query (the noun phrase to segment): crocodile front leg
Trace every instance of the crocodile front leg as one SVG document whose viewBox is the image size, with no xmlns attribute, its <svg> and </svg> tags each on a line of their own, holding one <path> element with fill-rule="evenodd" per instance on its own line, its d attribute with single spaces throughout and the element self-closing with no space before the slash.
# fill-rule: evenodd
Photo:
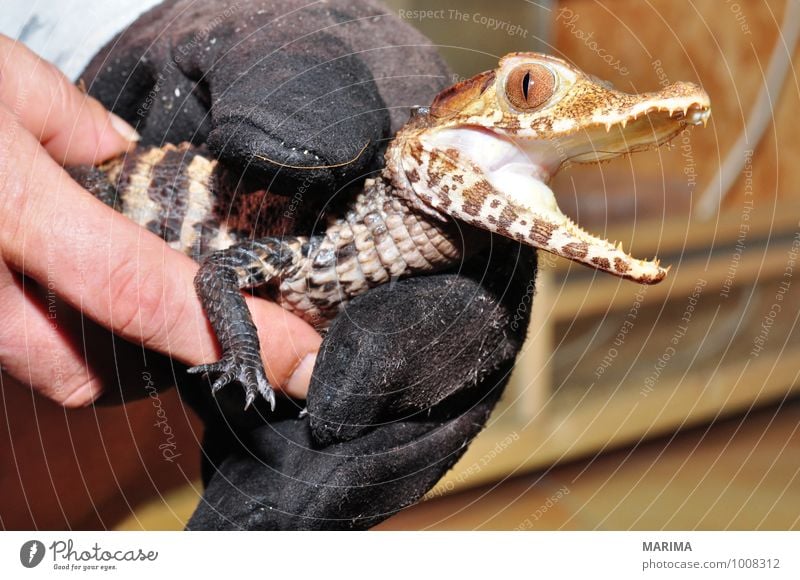
<svg viewBox="0 0 800 580">
<path fill-rule="evenodd" d="M 195 278 L 195 287 L 207 316 L 223 350 L 223 356 L 218 362 L 196 366 L 189 369 L 189 373 L 209 373 L 218 375 L 212 386 L 213 394 L 229 383 L 237 381 L 245 388 L 246 410 L 260 393 L 274 410 L 275 396 L 266 376 L 260 352 L 260 343 L 255 326 L 240 289 L 259 287 L 275 279 L 294 274 L 300 264 L 304 239 L 292 237 L 288 238 L 264 238 L 256 241 L 239 243 L 225 250 L 213 253 L 204 259 Z"/>
</svg>

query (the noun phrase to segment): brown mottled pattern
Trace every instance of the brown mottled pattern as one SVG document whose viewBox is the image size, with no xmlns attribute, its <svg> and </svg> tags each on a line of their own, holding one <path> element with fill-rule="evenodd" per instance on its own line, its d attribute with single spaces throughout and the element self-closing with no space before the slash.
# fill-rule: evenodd
<svg viewBox="0 0 800 580">
<path fill-rule="evenodd" d="M 429 189 L 436 189 L 442 202 L 442 208 L 447 209 L 452 203 L 452 199 L 448 194 L 451 187 L 439 185 L 444 177 L 450 179 L 461 170 L 458 164 L 459 152 L 455 149 L 450 148 L 442 152 L 424 152 L 428 159 L 429 167 L 427 174 L 427 184 Z"/>
<path fill-rule="evenodd" d="M 548 245 L 554 231 L 558 228 L 554 224 L 538 219 L 534 219 L 529 232 L 529 238 L 539 244 L 544 245 Z"/>
<path fill-rule="evenodd" d="M 520 131 L 521 127 L 521 122 L 519 116 L 510 114 L 505 114 L 503 117 L 503 122 L 507 129 L 510 134 L 514 135 Z"/>
<path fill-rule="evenodd" d="M 487 180 L 481 179 L 463 190 L 462 194 L 463 200 L 463 211 L 470 216 L 477 216 L 481 214 L 481 210 L 488 197 L 494 190 Z"/>
<path fill-rule="evenodd" d="M 499 217 L 497 226 L 498 232 L 504 235 L 509 235 L 511 230 L 511 225 L 520 217 L 511 204 L 506 204 L 503 208 Z"/>
<path fill-rule="evenodd" d="M 630 266 L 620 258 L 614 258 L 614 268 L 617 272 L 622 273 L 627 272 L 630 268 Z"/>
<path fill-rule="evenodd" d="M 583 259 L 589 254 L 589 247 L 587 243 L 583 242 L 572 242 L 562 246 L 561 249 L 565 256 L 574 259 Z"/>
<path fill-rule="evenodd" d="M 413 141 L 408 144 L 407 149 L 410 156 L 418 165 L 422 165 L 422 161 L 423 151 L 421 144 L 417 141 Z"/>
</svg>

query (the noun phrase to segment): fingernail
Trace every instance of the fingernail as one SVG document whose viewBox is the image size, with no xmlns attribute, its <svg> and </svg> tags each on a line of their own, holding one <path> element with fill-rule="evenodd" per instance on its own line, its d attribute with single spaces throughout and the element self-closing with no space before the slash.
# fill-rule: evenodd
<svg viewBox="0 0 800 580">
<path fill-rule="evenodd" d="M 121 118 L 113 113 L 109 113 L 110 122 L 115 131 L 125 139 L 131 142 L 136 142 L 142 139 L 140 135 L 134 128 Z"/>
<path fill-rule="evenodd" d="M 302 398 L 306 397 L 315 364 L 317 353 L 312 353 L 305 356 L 300 362 L 287 382 L 285 388 L 285 392 L 293 397 Z"/>
<path fill-rule="evenodd" d="M 62 406 L 70 408 L 90 407 L 102 393 L 102 389 L 97 381 L 89 381 L 72 392 L 61 402 Z"/>
</svg>

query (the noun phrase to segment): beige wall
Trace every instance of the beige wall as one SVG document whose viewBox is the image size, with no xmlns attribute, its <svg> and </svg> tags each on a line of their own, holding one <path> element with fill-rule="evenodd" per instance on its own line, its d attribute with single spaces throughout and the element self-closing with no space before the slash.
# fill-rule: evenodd
<svg viewBox="0 0 800 580">
<path fill-rule="evenodd" d="M 710 93 L 712 104 L 712 119 L 706 130 L 695 131 L 690 138 L 697 179 L 694 195 L 699 195 L 715 174 L 720 162 L 739 135 L 763 82 L 762 76 L 778 36 L 785 0 L 762 0 L 756 1 L 696 0 L 690 4 L 668 0 L 616 0 L 609 2 L 562 0 L 556 13 L 554 36 L 558 50 L 581 67 L 613 82 L 621 89 L 639 91 L 657 89 L 661 79 L 696 81 Z M 775 196 L 793 197 L 800 178 L 800 138 L 798 134 L 799 94 L 798 80 L 790 69 L 789 77 L 774 105 L 774 122 L 754 152 L 752 164 L 755 194 L 765 200 Z M 688 197 L 687 179 L 682 177 L 686 164 L 678 141 L 677 148 L 644 157 L 636 155 L 636 172 L 641 183 L 659 184 L 665 175 L 669 186 L 680 198 L 675 204 L 677 209 L 687 209 Z M 744 182 L 741 178 L 731 190 L 726 208 L 732 212 L 742 205 Z M 601 54 L 620 59 L 627 70 L 625 75 L 602 60 Z M 651 199 L 653 206 L 664 205 L 663 200 Z M 581 34 L 593 33 L 592 39 L 581 38 Z M 596 41 L 596 52 L 586 46 Z"/>
</svg>

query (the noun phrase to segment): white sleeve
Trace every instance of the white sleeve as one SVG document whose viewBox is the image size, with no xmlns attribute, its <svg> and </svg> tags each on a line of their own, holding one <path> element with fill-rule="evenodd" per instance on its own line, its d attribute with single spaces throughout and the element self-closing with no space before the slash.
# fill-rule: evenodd
<svg viewBox="0 0 800 580">
<path fill-rule="evenodd" d="M 163 0 L 2 0 L 2 10 L 0 14 L 0 33 L 22 42 L 42 57 L 54 63 L 71 79 L 75 80 L 97 51 L 105 45 L 113 36 L 131 23 L 141 14 Z"/>
</svg>

